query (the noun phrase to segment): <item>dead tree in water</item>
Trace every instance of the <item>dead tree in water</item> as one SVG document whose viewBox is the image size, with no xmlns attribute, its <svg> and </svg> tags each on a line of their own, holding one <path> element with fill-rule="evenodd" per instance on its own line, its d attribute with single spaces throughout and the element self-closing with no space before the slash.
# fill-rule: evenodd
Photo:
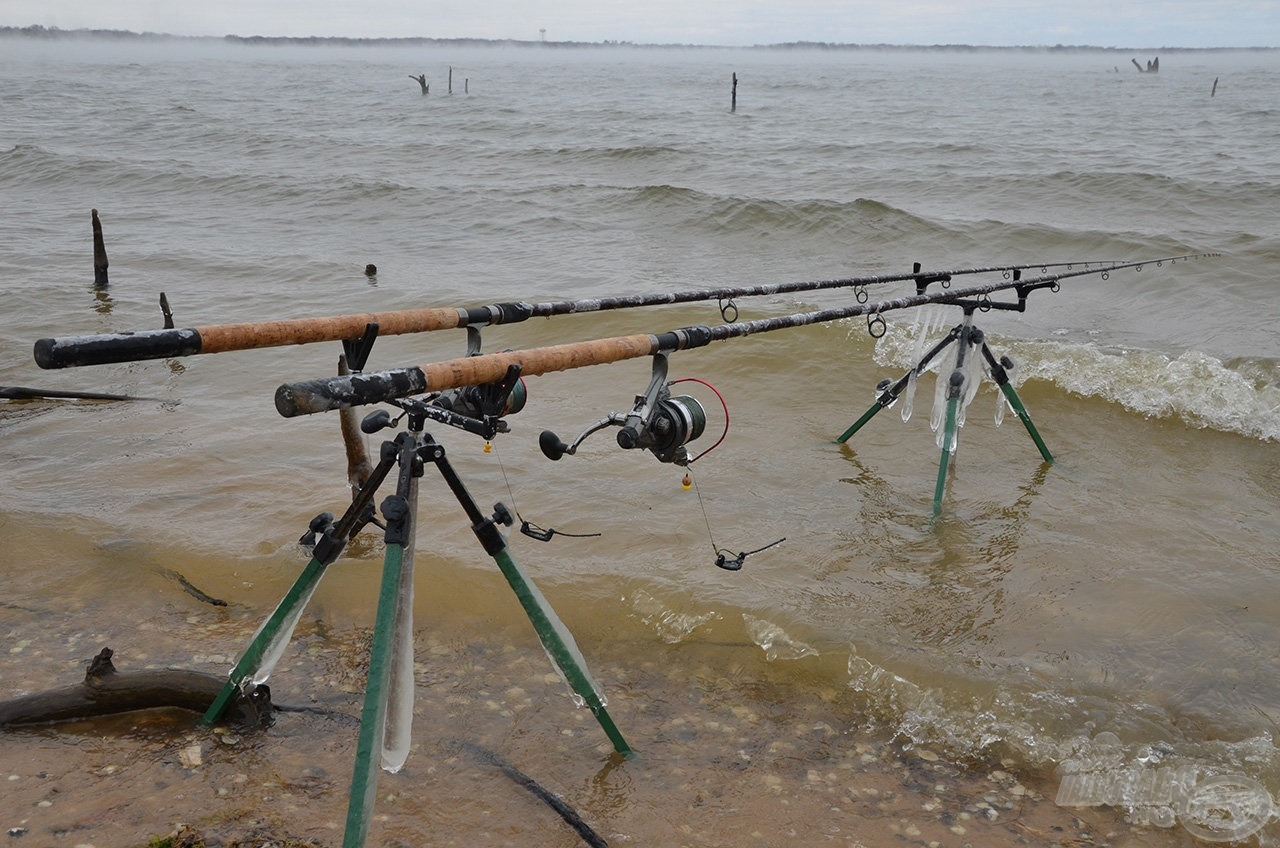
<svg viewBox="0 0 1280 848">
<path fill-rule="evenodd" d="M 1131 59 L 1131 61 L 1137 70 L 1141 73 L 1159 73 L 1159 60 L 1157 56 L 1156 58 L 1148 61 L 1144 70 L 1143 66 L 1135 59 Z"/>
<path fill-rule="evenodd" d="M 108 276 L 108 260 L 106 252 L 101 224 L 97 209 L 92 209 L 91 213 L 94 259 L 94 285 L 99 288 L 105 288 L 109 285 Z"/>
<path fill-rule="evenodd" d="M 731 102 L 731 113 L 736 113 L 736 93 L 738 81 L 736 74 L 736 71 L 732 75 Z"/>
<path fill-rule="evenodd" d="M 424 74 L 416 76 L 409 75 L 410 78 L 416 80 L 420 85 L 423 96 L 429 94 L 429 85 Z"/>
</svg>

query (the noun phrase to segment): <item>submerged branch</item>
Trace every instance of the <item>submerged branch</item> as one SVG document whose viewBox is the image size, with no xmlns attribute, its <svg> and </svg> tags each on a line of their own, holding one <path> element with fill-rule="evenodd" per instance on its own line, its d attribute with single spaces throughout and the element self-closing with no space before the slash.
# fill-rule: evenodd
<svg viewBox="0 0 1280 848">
<path fill-rule="evenodd" d="M 112 649 L 106 647 L 89 663 L 83 682 L 71 686 L 27 695 L 0 702 L 0 728 L 58 722 L 156 708 L 177 708 L 203 713 L 213 701 L 226 681 L 225 676 L 183 669 L 167 669 L 118 672 L 111 661 Z M 251 695 L 239 697 L 227 715 L 234 724 L 261 725 L 270 722 L 271 708 L 269 690 L 261 685 Z"/>
</svg>

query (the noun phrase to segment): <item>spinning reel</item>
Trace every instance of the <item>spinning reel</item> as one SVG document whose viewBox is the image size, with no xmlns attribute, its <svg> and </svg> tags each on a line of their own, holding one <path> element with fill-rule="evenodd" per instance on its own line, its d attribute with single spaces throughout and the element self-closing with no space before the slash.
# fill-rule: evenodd
<svg viewBox="0 0 1280 848">
<path fill-rule="evenodd" d="M 574 455 L 581 444 L 589 435 L 609 426 L 618 426 L 617 443 L 622 449 L 647 449 L 662 462 L 686 466 L 715 447 L 719 442 L 696 456 L 690 456 L 686 444 L 702 436 L 706 426 L 706 410 L 700 402 L 688 395 L 671 396 L 670 387 L 675 381 L 667 382 L 668 358 L 664 352 L 654 355 L 651 381 L 645 393 L 636 397 L 634 406 L 629 413 L 614 412 L 603 418 L 579 434 L 572 443 L 566 444 L 551 430 L 541 432 L 539 444 L 544 455 L 554 461 L 565 455 Z M 728 426 L 726 407 L 726 432 Z"/>
</svg>

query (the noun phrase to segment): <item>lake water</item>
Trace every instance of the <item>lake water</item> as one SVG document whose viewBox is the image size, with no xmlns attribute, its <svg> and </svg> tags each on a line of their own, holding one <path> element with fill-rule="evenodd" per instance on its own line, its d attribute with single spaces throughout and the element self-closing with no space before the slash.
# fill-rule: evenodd
<svg viewBox="0 0 1280 848">
<path fill-rule="evenodd" d="M 1077 279 L 1031 294 L 1026 313 L 978 313 L 992 349 L 1017 361 L 1016 386 L 1056 462 L 1046 465 L 1014 415 L 996 428 L 997 388 L 986 380 L 969 409 L 939 517 L 931 515 L 939 452 L 929 425 L 934 375 L 924 375 L 909 422 L 893 407 L 840 446 L 833 440 L 872 405 L 876 382 L 912 365 L 921 319 L 939 336 L 962 318 L 955 306 L 887 313 L 888 333 L 877 341 L 862 318 L 720 342 L 671 357 L 671 377 L 704 379 L 723 395 L 732 421 L 725 441 L 695 465 L 691 492 L 678 469 L 599 433 L 557 464 L 537 449 L 542 429 L 569 439 L 646 389 L 650 365 L 640 360 L 529 378 L 529 403 L 487 453 L 478 438 L 443 427 L 432 431 L 482 506 L 502 500 L 539 525 L 598 537 L 510 538 L 512 550 L 572 630 L 638 758 L 618 763 L 588 713 L 574 709 L 505 585 L 438 476 L 424 477 L 417 551 L 418 713 L 408 767 L 381 780 L 372 844 L 572 844 L 574 836 L 513 785 L 450 747 L 454 739 L 483 743 L 564 796 L 613 843 L 667 845 L 1124 843 L 1176 846 L 1214 831 L 1160 776 L 1180 775 L 1185 788 L 1234 780 L 1256 797 L 1279 795 L 1280 535 L 1280 60 L 1275 53 L 1171 52 L 1157 74 L 1137 74 L 1125 54 L 449 48 L 255 48 L 221 44 L 0 43 L 0 385 L 134 394 L 157 402 L 0 401 L 1 696 L 74 682 L 88 657 L 110 644 L 122 669 L 171 665 L 223 673 L 306 561 L 295 542 L 313 516 L 349 498 L 336 414 L 283 420 L 271 402 L 278 384 L 334 373 L 336 343 L 54 371 L 33 364 L 35 339 L 159 328 L 164 291 L 180 327 L 421 307 L 584 298 L 977 266 L 1220 255 Z M 26 828 L 42 844 L 136 844 L 186 821 L 213 832 L 241 818 L 329 845 L 339 842 L 356 731 L 333 717 L 286 713 L 268 732 L 240 737 L 197 729 L 189 716 L 145 716 L 6 734 L 0 749 L 0 825 Z M 358 713 L 382 544 L 367 533 L 327 575 L 271 685 L 277 701 Z M 559 317 L 484 330 L 486 352 L 723 322 L 715 303 Z M 380 339 L 370 370 L 461 357 L 467 340 L 457 331 Z M 851 303 L 846 290 L 738 300 L 742 320 Z M 111 263 L 109 289 L 93 288 L 89 209 L 100 211 Z M 719 400 L 700 384 L 682 383 L 709 411 L 705 450 L 726 424 Z M 786 537 L 733 573 L 714 567 L 715 550 L 750 551 Z M 1268 845 L 1280 834 L 1265 809 L 1238 834 Z M 182 590 L 174 571 L 229 606 L 212 608 Z"/>
</svg>

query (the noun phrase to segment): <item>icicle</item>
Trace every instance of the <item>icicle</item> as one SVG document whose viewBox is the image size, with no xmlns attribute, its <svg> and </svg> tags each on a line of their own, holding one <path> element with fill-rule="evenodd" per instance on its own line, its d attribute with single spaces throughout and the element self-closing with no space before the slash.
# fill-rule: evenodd
<svg viewBox="0 0 1280 848">
<path fill-rule="evenodd" d="M 982 360 L 979 350 L 971 345 L 967 352 L 963 369 L 965 380 L 957 421 L 958 428 L 964 426 L 967 408 L 975 397 L 981 382 L 982 366 Z"/>
<path fill-rule="evenodd" d="M 902 396 L 902 406 L 901 415 L 904 423 L 910 420 L 914 408 L 914 401 L 918 380 L 917 365 L 923 357 L 925 346 L 933 319 L 932 315 L 928 313 L 922 316 L 918 311 L 913 329 L 917 333 L 911 355 L 912 370 L 909 375 L 907 385 Z"/>
<path fill-rule="evenodd" d="M 414 534 L 403 545 L 400 579 L 397 592 L 388 683 L 386 714 L 380 761 L 382 769 L 393 774 L 399 772 L 404 766 L 410 750 L 415 689 L 413 612 L 414 594 Z M 415 484 L 408 499 L 410 511 L 416 513 L 418 492 Z"/>
</svg>

